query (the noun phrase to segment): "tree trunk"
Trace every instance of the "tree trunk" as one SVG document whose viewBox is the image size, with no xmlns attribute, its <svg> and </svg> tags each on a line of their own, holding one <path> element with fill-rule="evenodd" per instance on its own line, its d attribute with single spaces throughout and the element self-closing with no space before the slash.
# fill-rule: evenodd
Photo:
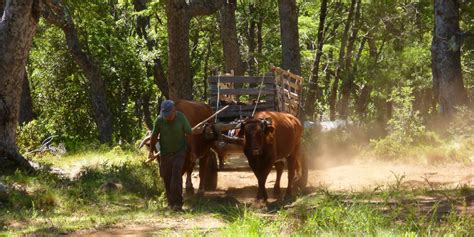
<svg viewBox="0 0 474 237">
<path fill-rule="evenodd" d="M 368 82 L 362 89 L 358 99 L 357 104 L 356 111 L 357 109 L 357 114 L 363 118 L 365 117 L 367 111 L 368 103 L 369 105 L 370 94 L 372 90 L 372 87 Z"/>
<path fill-rule="evenodd" d="M 322 50 L 324 43 L 324 31 L 325 21 L 327 13 L 327 0 L 321 0 L 320 12 L 319 23 L 317 37 L 317 45 L 316 54 L 312 66 L 310 78 L 309 88 L 306 101 L 305 102 L 305 107 L 306 114 L 312 118 L 314 116 L 315 106 L 316 99 L 321 92 L 321 88 L 320 88 L 318 83 L 319 77 L 319 69 L 320 59 L 322 54 Z"/>
<path fill-rule="evenodd" d="M 369 49 L 369 54 L 371 59 L 371 63 L 372 67 L 369 68 L 369 79 L 363 87 L 357 101 L 356 110 L 359 116 L 363 118 L 366 116 L 367 110 L 368 105 L 370 100 L 370 95 L 373 89 L 372 81 L 378 77 L 378 58 L 380 54 L 383 47 L 385 41 L 382 42 L 380 49 L 377 49 L 376 42 L 369 31 L 364 39 L 366 39 Z"/>
<path fill-rule="evenodd" d="M 34 117 L 32 101 L 31 93 L 30 88 L 30 84 L 28 78 L 28 76 L 26 70 L 25 70 L 23 82 L 22 86 L 22 90 L 20 106 L 19 123 L 20 124 L 28 123 L 28 122 L 32 121 Z"/>
<path fill-rule="evenodd" d="M 245 71 L 245 65 L 243 61 L 241 56 L 237 33 L 235 17 L 235 13 L 237 1 L 235 0 L 228 0 L 220 10 L 220 18 L 219 22 L 220 32 L 220 36 L 223 48 L 224 58 L 224 71 L 229 72 L 234 71 L 234 75 L 244 75 Z"/>
<path fill-rule="evenodd" d="M 89 94 L 91 101 L 93 116 L 99 132 L 99 139 L 101 143 L 110 143 L 112 139 L 113 128 L 112 123 L 112 116 L 107 103 L 106 88 L 99 66 L 84 52 L 83 52 L 71 14 L 67 12 L 64 6 L 57 5 L 49 8 L 43 13 L 47 21 L 62 29 L 65 34 L 68 49 L 76 62 L 82 70 L 87 79 Z"/>
<path fill-rule="evenodd" d="M 257 26 L 257 52 L 260 56 L 262 54 L 263 48 L 263 17 L 261 14 L 258 19 Z"/>
<path fill-rule="evenodd" d="M 33 37 L 36 31 L 40 14 L 40 1 L 36 0 L 12 0 L 7 2 L 4 7 L 3 16 L 0 22 L 0 89 L 0 129 L 0 168 L 1 172 L 14 170 L 18 168 L 29 170 L 33 169 L 29 163 L 18 153 L 16 143 L 16 130 L 18 123 L 22 87 L 25 76 L 25 68 L 27 61 L 28 54 L 32 44 Z"/>
<path fill-rule="evenodd" d="M 167 0 L 166 5 L 168 37 L 168 74 L 169 96 L 171 100 L 186 99 L 193 100 L 193 82 L 191 76 L 191 67 L 189 51 L 189 32 L 190 20 L 192 17 L 211 14 L 218 10 L 223 4 L 225 0 L 212 0 L 192 1 L 188 3 L 183 0 Z"/>
<path fill-rule="evenodd" d="M 142 107 L 144 118 L 145 124 L 148 130 L 152 130 L 153 128 L 153 121 L 151 116 L 150 107 L 150 92 L 147 92 L 142 95 Z"/>
<path fill-rule="evenodd" d="M 359 0 L 356 3 L 355 11 L 355 15 L 351 34 L 349 38 L 345 59 L 345 66 L 343 76 L 342 86 L 341 93 L 341 99 L 339 111 L 341 119 L 345 120 L 348 116 L 348 110 L 349 104 L 350 94 L 352 90 L 353 83 L 354 71 L 352 70 L 353 66 L 352 59 L 352 54 L 354 47 L 355 41 L 357 37 L 359 28 L 360 9 L 361 1 Z"/>
<path fill-rule="evenodd" d="M 249 6 L 248 21 L 245 26 L 248 50 L 248 58 L 247 62 L 248 68 L 248 72 L 250 75 L 254 75 L 258 73 L 258 69 L 256 69 L 255 63 L 255 58 L 256 44 L 255 40 L 256 30 L 256 23 L 253 16 L 255 13 L 255 7 L 253 3 L 249 3 Z"/>
<path fill-rule="evenodd" d="M 339 53 L 338 63 L 336 68 L 335 77 L 334 81 L 331 88 L 331 92 L 329 100 L 330 114 L 330 121 L 334 121 L 336 117 L 336 109 L 337 91 L 339 87 L 339 81 L 342 75 L 344 68 L 344 64 L 345 60 L 344 59 L 347 42 L 348 33 L 352 22 L 352 17 L 353 17 L 356 0 L 352 0 L 350 8 L 348 13 L 348 17 L 345 24 L 345 28 L 342 35 L 341 39 L 341 43 Z"/>
<path fill-rule="evenodd" d="M 191 66 L 189 52 L 189 33 L 190 17 L 186 10 L 186 4 L 180 6 L 176 6 L 177 4 L 170 3 L 171 0 L 169 0 L 167 5 L 168 35 L 168 82 L 170 99 L 175 100 L 182 99 L 193 100 L 193 84 L 191 76 Z"/>
<path fill-rule="evenodd" d="M 167 79 L 164 70 L 160 57 L 156 57 L 153 61 L 154 61 L 153 65 L 146 65 L 147 69 L 147 77 L 153 76 L 155 84 L 161 92 L 166 98 L 169 98 L 169 91 Z M 147 32 L 150 24 L 150 16 L 142 16 L 138 15 L 137 18 L 137 34 L 146 41 L 146 44 L 149 51 L 152 51 L 156 46 L 156 41 L 150 38 Z M 134 7 L 135 11 L 139 12 L 145 10 L 146 10 L 148 0 L 134 0 Z"/>
<path fill-rule="evenodd" d="M 450 116 L 455 112 L 455 107 L 467 103 L 467 96 L 462 77 L 460 51 L 462 43 L 462 33 L 459 27 L 459 2 L 455 0 L 435 0 L 434 12 L 435 16 L 435 23 L 433 33 L 431 52 L 432 52 L 432 64 L 433 86 L 438 103 L 441 115 Z"/>
<path fill-rule="evenodd" d="M 204 77 L 205 81 L 203 85 L 203 101 L 207 101 L 208 99 L 207 94 L 208 86 L 207 79 L 209 76 L 209 59 L 211 54 L 212 48 L 211 40 L 209 39 L 207 43 L 206 50 L 206 52 L 204 62 L 204 67 L 203 69 L 204 73 Z M 211 35 L 210 38 L 212 37 Z"/>
<path fill-rule="evenodd" d="M 298 22 L 298 11 L 297 7 L 296 0 L 279 0 L 279 9 L 280 27 L 282 50 L 283 59 L 282 62 L 282 68 L 286 69 L 295 74 L 299 75 L 301 74 L 300 55 L 299 45 Z"/>
</svg>

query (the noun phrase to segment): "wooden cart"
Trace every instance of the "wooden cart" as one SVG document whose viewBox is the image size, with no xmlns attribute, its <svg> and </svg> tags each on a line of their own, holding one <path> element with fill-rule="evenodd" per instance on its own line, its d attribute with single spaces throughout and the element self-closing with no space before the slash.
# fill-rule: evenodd
<svg viewBox="0 0 474 237">
<path fill-rule="evenodd" d="M 224 106 L 230 105 L 228 109 L 218 115 L 217 120 L 223 122 L 228 122 L 234 120 L 252 116 L 257 111 L 279 111 L 289 113 L 299 117 L 302 103 L 301 98 L 303 78 L 290 72 L 284 70 L 278 67 L 272 67 L 272 71 L 263 76 L 235 76 L 230 74 L 208 77 L 208 84 L 209 104 L 215 112 Z"/>
</svg>

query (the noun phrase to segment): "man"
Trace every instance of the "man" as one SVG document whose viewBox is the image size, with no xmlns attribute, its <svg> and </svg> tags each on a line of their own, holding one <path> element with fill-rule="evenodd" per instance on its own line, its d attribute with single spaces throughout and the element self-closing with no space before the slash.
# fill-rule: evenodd
<svg viewBox="0 0 474 237">
<path fill-rule="evenodd" d="M 157 141 L 158 134 L 160 134 L 160 174 L 165 184 L 165 188 L 168 204 L 170 208 L 176 211 L 182 210 L 183 201 L 182 194 L 182 171 L 185 160 L 187 147 L 186 135 L 192 135 L 192 129 L 188 120 L 183 113 L 176 111 L 173 101 L 169 100 L 162 101 L 159 117 L 155 120 L 151 138 L 151 147 L 149 157 L 153 157 L 153 153 L 157 150 L 154 145 Z"/>
</svg>

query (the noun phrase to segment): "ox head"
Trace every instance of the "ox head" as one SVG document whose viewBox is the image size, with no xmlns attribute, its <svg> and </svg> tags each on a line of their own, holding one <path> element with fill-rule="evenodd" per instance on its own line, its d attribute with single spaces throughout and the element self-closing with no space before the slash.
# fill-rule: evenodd
<svg viewBox="0 0 474 237">
<path fill-rule="evenodd" d="M 244 144 L 244 151 L 255 156 L 259 156 L 263 154 L 264 148 L 267 144 L 271 143 L 273 139 L 274 129 L 271 118 L 267 118 L 263 119 L 264 118 L 255 119 L 251 118 L 244 121 L 241 125 L 241 132 L 243 132 L 245 141 Z"/>
</svg>

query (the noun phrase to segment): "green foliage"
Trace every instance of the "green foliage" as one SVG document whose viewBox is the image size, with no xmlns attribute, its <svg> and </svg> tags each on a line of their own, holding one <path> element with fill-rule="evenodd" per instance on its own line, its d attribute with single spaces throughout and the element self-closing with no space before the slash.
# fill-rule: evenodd
<svg viewBox="0 0 474 237">
<path fill-rule="evenodd" d="M 379 157 L 390 159 L 393 159 L 407 155 L 408 150 L 411 146 L 422 145 L 431 145 L 435 146 L 440 144 L 440 141 L 434 133 L 428 132 L 423 124 L 418 111 L 413 109 L 413 104 L 412 87 L 408 86 L 403 86 L 398 90 L 393 92 L 390 99 L 394 106 L 392 118 L 388 122 L 388 135 L 384 138 L 372 141 L 375 154 Z"/>
<path fill-rule="evenodd" d="M 0 176 L 0 182 L 5 184 L 11 189 L 5 202 L 0 200 L 0 223 L 8 223 L 12 221 L 27 223 L 19 231 L 26 233 L 41 231 L 46 226 L 55 226 L 54 234 L 73 229 L 107 225 L 123 219 L 127 220 L 134 219 L 134 215 L 149 215 L 145 213 L 162 210 L 165 205 L 162 186 L 156 165 L 145 164 L 139 160 L 140 156 L 118 148 L 111 152 L 95 153 L 90 155 L 96 157 L 95 165 L 92 160 L 87 164 L 81 164 L 84 166 L 78 174 L 71 179 L 67 174 L 53 174 L 47 166 L 32 175 L 18 172 L 11 176 Z M 104 189 L 107 183 L 117 184 L 111 189 Z M 77 155 L 72 155 L 72 159 L 77 162 Z M 44 218 L 48 219 L 48 223 L 42 222 Z M 50 160 L 55 157 L 49 157 L 44 160 Z M 68 156 L 62 158 L 68 160 Z"/>
<path fill-rule="evenodd" d="M 35 119 L 28 123 L 18 127 L 17 130 L 17 145 L 21 153 L 28 152 L 26 151 L 31 151 L 39 147 L 44 139 L 47 138 L 44 136 L 50 133 L 44 124 L 42 124 L 43 120 L 37 120 Z"/>
<path fill-rule="evenodd" d="M 474 111 L 464 106 L 458 108 L 457 111 L 451 121 L 449 125 L 449 129 L 448 130 L 449 132 L 455 139 L 472 138 L 474 137 Z"/>
</svg>

